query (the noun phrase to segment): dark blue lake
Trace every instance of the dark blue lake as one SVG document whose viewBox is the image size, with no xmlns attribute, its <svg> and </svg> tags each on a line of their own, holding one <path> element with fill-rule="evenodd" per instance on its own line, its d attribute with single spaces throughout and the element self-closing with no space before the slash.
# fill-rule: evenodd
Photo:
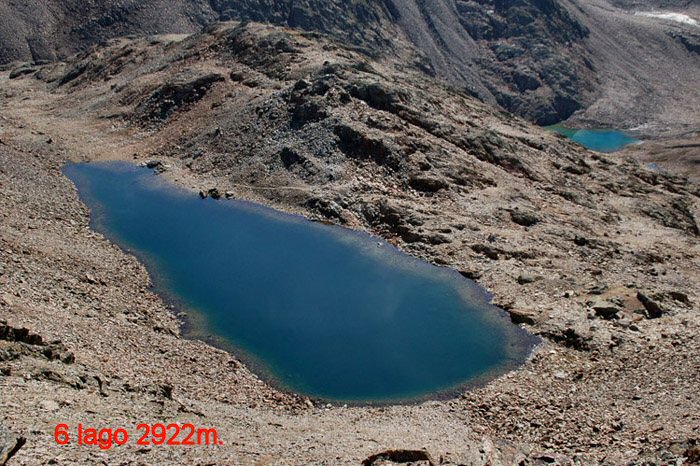
<svg viewBox="0 0 700 466">
<path fill-rule="evenodd" d="M 583 146 L 591 150 L 608 153 L 618 151 L 630 144 L 638 143 L 641 141 L 636 139 L 621 131 L 608 129 L 582 129 L 568 128 L 561 125 L 546 126 L 546 129 L 556 132 L 565 136 Z"/>
<path fill-rule="evenodd" d="M 76 185 L 82 200 L 91 208 L 93 227 L 140 258 L 147 266 L 159 293 L 190 314 L 190 336 L 214 340 L 244 359 L 260 376 L 282 388 L 325 400 L 362 403 L 416 400 L 448 393 L 499 374 L 520 364 L 532 349 L 536 339 L 510 322 L 504 312 L 490 305 L 483 290 L 454 271 L 426 264 L 369 235 L 313 222 L 247 202 L 201 199 L 194 193 L 174 187 L 148 169 L 121 162 L 67 165 L 63 171 Z"/>
</svg>

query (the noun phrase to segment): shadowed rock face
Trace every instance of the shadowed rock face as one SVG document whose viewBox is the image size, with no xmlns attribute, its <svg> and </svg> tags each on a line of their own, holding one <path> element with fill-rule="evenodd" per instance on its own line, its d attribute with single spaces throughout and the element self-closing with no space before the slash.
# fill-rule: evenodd
<svg viewBox="0 0 700 466">
<path fill-rule="evenodd" d="M 502 106 L 515 113 L 526 116 L 539 124 L 547 124 L 567 118 L 577 110 L 583 107 L 595 81 L 583 42 L 590 33 L 587 28 L 575 20 L 557 0 L 480 0 L 456 2 L 460 24 L 478 43 L 483 52 L 478 64 L 490 78 L 483 81 Z"/>
<path fill-rule="evenodd" d="M 246 20 L 279 24 L 311 31 L 317 31 L 343 38 L 351 44 L 362 48 L 365 52 L 370 54 L 381 53 L 382 49 L 388 47 L 391 36 L 391 13 L 384 2 L 369 2 L 365 0 L 351 0 L 347 1 L 335 0 L 328 1 L 320 0 L 214 0 L 210 3 L 222 20 Z"/>
<path fill-rule="evenodd" d="M 63 58 L 88 46 L 110 38 L 133 34 L 140 35 L 167 33 L 191 33 L 200 29 L 203 24 L 216 20 L 217 16 L 206 3 L 199 0 L 133 0 L 119 1 L 103 0 L 83 1 L 77 0 L 55 1 L 30 0 L 22 2 L 1 2 L 0 7 L 0 63 L 7 63 L 16 60 L 42 61 Z"/>
<path fill-rule="evenodd" d="M 451 84 L 490 103 L 497 103 L 509 110 L 543 124 L 552 123 L 566 118 L 583 106 L 588 91 L 591 71 L 587 65 L 584 49 L 578 44 L 587 36 L 587 29 L 576 22 L 556 0 L 489 0 L 469 1 L 437 0 L 429 2 L 418 0 L 386 0 L 379 2 L 328 0 L 283 1 L 271 2 L 218 0 L 211 5 L 225 19 L 265 21 L 327 33 L 350 43 L 371 56 L 400 51 L 392 39 L 398 31 L 420 50 L 413 63 L 430 74 L 436 74 Z"/>
</svg>

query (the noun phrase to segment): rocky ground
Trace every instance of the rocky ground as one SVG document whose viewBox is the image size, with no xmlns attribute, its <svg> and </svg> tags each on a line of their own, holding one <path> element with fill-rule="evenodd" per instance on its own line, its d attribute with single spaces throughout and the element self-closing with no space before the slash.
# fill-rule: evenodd
<svg viewBox="0 0 700 466">
<path fill-rule="evenodd" d="M 0 425 L 27 440 L 10 464 L 352 464 L 409 460 L 437 464 L 679 464 L 700 461 L 700 377 L 700 298 L 699 187 L 683 177 L 650 170 L 629 156 L 593 154 L 389 60 L 373 61 L 326 38 L 268 26 L 225 24 L 195 37 L 116 41 L 66 62 L 0 77 L 0 373 Z M 89 229 L 89 213 L 60 169 L 65 162 L 102 159 L 153 161 L 168 179 L 206 194 L 213 190 L 380 235 L 414 256 L 459 270 L 488 288 L 515 321 L 543 338 L 543 344 L 523 367 L 455 399 L 408 406 L 362 407 L 331 406 L 280 392 L 264 384 L 233 356 L 198 341 L 182 338 L 176 317 L 152 290 L 146 271 L 135 259 Z M 53 437 L 55 425 L 80 423 L 131 429 L 141 422 L 189 422 L 218 429 L 224 445 L 204 448 L 122 447 L 106 452 L 79 446 L 56 447 Z"/>
<path fill-rule="evenodd" d="M 650 140 L 641 145 L 633 145 L 626 148 L 625 153 L 651 165 L 686 176 L 696 183 L 700 183 L 700 132 L 696 131 L 684 134 L 680 137 L 659 138 L 658 140 Z"/>
</svg>

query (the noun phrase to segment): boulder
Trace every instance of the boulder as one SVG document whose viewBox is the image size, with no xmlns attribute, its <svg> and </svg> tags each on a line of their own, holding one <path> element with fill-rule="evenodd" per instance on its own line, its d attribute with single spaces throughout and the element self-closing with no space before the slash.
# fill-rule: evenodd
<svg viewBox="0 0 700 466">
<path fill-rule="evenodd" d="M 484 275 L 481 271 L 473 269 L 462 269 L 464 270 L 459 270 L 459 273 L 464 277 L 473 280 L 475 280 L 480 278 Z"/>
<path fill-rule="evenodd" d="M 530 227 L 540 222 L 540 218 L 533 213 L 517 210 L 514 210 L 509 213 L 513 222 L 522 226 Z"/>
<path fill-rule="evenodd" d="M 321 121 L 329 116 L 328 112 L 319 101 L 305 101 L 294 108 L 292 112 L 291 123 L 294 128 L 299 128 L 308 123 Z"/>
<path fill-rule="evenodd" d="M 499 260 L 499 255 L 498 250 L 490 246 L 482 244 L 476 244 L 471 246 L 472 250 L 487 257 L 492 260 Z"/>
<path fill-rule="evenodd" d="M 645 294 L 638 290 L 637 295 L 637 299 L 641 302 L 645 309 L 647 318 L 652 319 L 658 318 L 662 316 L 666 311 L 659 303 Z"/>
<path fill-rule="evenodd" d="M 336 202 L 332 200 L 325 199 L 318 197 L 313 197 L 305 202 L 305 206 L 318 212 L 322 215 L 327 218 L 335 218 L 340 219 L 343 212 L 343 207 Z"/>
<path fill-rule="evenodd" d="M 0 340 L 4 340 L 12 342 L 16 342 L 25 343 L 29 345 L 42 346 L 45 344 L 41 336 L 33 333 L 28 328 L 15 328 L 9 325 L 4 321 L 0 321 Z"/>
<path fill-rule="evenodd" d="M 526 284 L 533 283 L 542 279 L 542 277 L 537 275 L 527 273 L 523 273 L 518 276 L 517 280 L 518 284 L 522 285 Z"/>
<path fill-rule="evenodd" d="M 338 147 L 347 157 L 357 160 L 370 160 L 378 165 L 386 167 L 393 170 L 398 170 L 401 166 L 403 162 L 403 157 L 393 149 L 387 138 L 380 138 L 367 134 L 365 130 L 348 124 L 339 124 L 334 127 L 334 132 L 338 139 Z"/>
<path fill-rule="evenodd" d="M 169 167 L 170 169 L 169 165 L 157 160 L 152 160 L 145 162 L 144 166 L 147 168 L 154 170 L 155 173 L 159 174 L 165 172 Z"/>
<path fill-rule="evenodd" d="M 510 316 L 512 322 L 516 324 L 523 324 L 534 325 L 536 321 L 536 316 L 533 312 L 521 309 L 508 309 L 507 311 Z"/>
<path fill-rule="evenodd" d="M 433 193 L 447 188 L 448 184 L 445 180 L 429 175 L 419 174 L 417 175 L 413 175 L 409 180 L 409 185 L 414 189 L 418 191 L 429 193 Z"/>
<path fill-rule="evenodd" d="M 9 79 L 16 79 L 22 76 L 23 76 L 34 73 L 38 70 L 37 69 L 29 66 L 22 66 L 12 70 L 9 75 Z"/>
<path fill-rule="evenodd" d="M 667 293 L 668 298 L 669 297 L 673 300 L 683 304 L 689 307 L 693 305 L 692 304 L 687 294 L 681 292 L 675 291 L 671 291 Z"/>
<path fill-rule="evenodd" d="M 585 246 L 589 244 L 589 240 L 586 238 L 582 236 L 578 235 L 576 235 L 574 239 L 574 243 L 578 246 Z"/>
<path fill-rule="evenodd" d="M 376 454 L 370 456 L 362 462 L 362 466 L 370 466 L 392 464 L 390 463 L 398 464 L 409 463 L 426 464 L 429 466 L 435 466 L 438 464 L 427 451 L 423 450 L 389 450 Z"/>
<path fill-rule="evenodd" d="M 97 278 L 90 272 L 86 272 L 84 279 L 87 283 L 92 284 L 97 284 L 99 283 Z"/>
<path fill-rule="evenodd" d="M 596 301 L 590 306 L 594 311 L 596 316 L 600 317 L 607 320 L 615 319 L 619 318 L 618 314 L 622 309 L 616 304 L 612 303 L 608 301 Z"/>
<path fill-rule="evenodd" d="M 566 347 L 581 351 L 589 351 L 590 349 L 589 341 L 591 340 L 590 336 L 585 336 L 578 332 L 572 328 L 568 328 L 560 333 L 546 332 L 542 333 L 541 335 L 561 344 Z"/>
<path fill-rule="evenodd" d="M 364 101 L 370 106 L 376 109 L 396 113 L 402 109 L 402 104 L 410 100 L 411 98 L 410 94 L 406 91 L 390 88 L 386 85 L 374 82 L 358 82 L 350 85 L 347 89 L 351 96 Z"/>
<path fill-rule="evenodd" d="M 433 245 L 447 244 L 452 242 L 452 239 L 448 236 L 444 234 L 437 233 L 426 234 L 424 239 L 430 244 Z"/>
</svg>

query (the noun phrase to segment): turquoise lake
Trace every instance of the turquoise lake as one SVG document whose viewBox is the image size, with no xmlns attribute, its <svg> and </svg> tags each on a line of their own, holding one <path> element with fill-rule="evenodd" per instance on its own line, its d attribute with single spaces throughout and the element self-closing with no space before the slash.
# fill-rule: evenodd
<svg viewBox="0 0 700 466">
<path fill-rule="evenodd" d="M 123 162 L 68 164 L 63 172 L 74 182 L 83 201 L 91 208 L 92 226 L 145 263 L 161 296 L 189 314 L 186 324 L 188 336 L 212 341 L 242 358 L 260 377 L 283 389 L 329 401 L 353 403 L 380 403 L 417 400 L 447 395 L 518 366 L 528 356 L 537 339 L 511 323 L 505 312 L 489 304 L 489 298 L 481 288 L 452 270 L 422 262 L 369 235 L 322 224 L 247 202 L 201 199 L 195 193 L 172 186 L 151 170 Z"/>
<path fill-rule="evenodd" d="M 641 142 L 640 141 L 619 130 L 605 129 L 580 129 L 568 128 L 561 125 L 552 125 L 545 128 L 563 135 L 583 146 L 591 150 L 608 153 L 618 151 L 628 145 L 633 144 Z"/>
</svg>

